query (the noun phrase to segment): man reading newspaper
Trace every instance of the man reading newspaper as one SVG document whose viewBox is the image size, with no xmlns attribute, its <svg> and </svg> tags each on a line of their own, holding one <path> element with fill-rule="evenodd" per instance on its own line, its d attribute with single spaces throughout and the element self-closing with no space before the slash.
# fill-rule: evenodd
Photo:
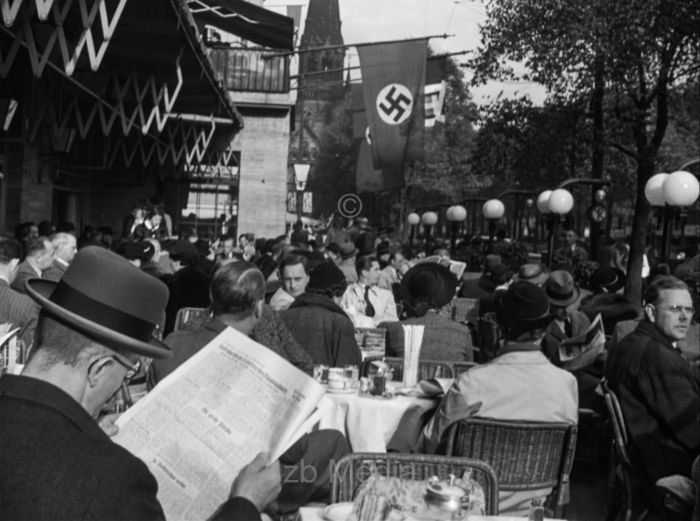
<svg viewBox="0 0 700 521">
<path fill-rule="evenodd" d="M 95 519 L 152 520 L 164 519 L 163 510 L 156 497 L 158 484 L 143 462 L 113 442 L 95 421 L 104 405 L 123 383 L 138 371 L 138 355 L 161 358 L 169 355 L 169 351 L 151 338 L 168 298 L 167 286 L 104 248 L 88 247 L 79 252 L 59 283 L 36 279 L 26 282 L 28 294 L 42 306 L 34 350 L 21 376 L 4 375 L 0 382 L 0 519 L 61 520 Z M 280 489 L 281 474 L 278 461 L 266 466 L 267 455 L 260 455 L 242 470 L 232 484 L 229 497 L 214 515 L 212 519 L 260 520 L 259 512 L 275 500 Z"/>
</svg>

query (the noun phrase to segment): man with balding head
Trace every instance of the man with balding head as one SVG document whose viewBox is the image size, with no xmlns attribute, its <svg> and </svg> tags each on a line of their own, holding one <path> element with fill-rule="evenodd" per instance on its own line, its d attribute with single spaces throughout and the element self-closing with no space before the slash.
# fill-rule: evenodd
<svg viewBox="0 0 700 521">
<path fill-rule="evenodd" d="M 43 279 L 57 282 L 60 281 L 67 268 L 77 253 L 77 242 L 75 236 L 71 234 L 63 232 L 59 232 L 54 235 L 51 241 L 54 247 L 54 257 L 52 265 L 42 272 Z"/>
<path fill-rule="evenodd" d="M 251 263 L 243 261 L 222 264 L 212 275 L 209 286 L 213 318 L 195 330 L 174 332 L 164 340 L 171 347 L 173 355 L 169 359 L 155 360 L 151 367 L 153 379 L 160 381 L 204 347 L 228 327 L 249 336 L 263 316 L 265 282 L 261 271 Z M 347 442 L 339 432 L 331 430 L 321 430 L 304 436 L 281 456 L 280 460 L 285 466 L 285 477 L 277 504 L 277 513 L 289 513 L 311 501 L 329 502 L 330 498 L 330 476 L 332 464 L 348 452 Z M 313 479 L 309 479 L 303 473 L 305 468 L 314 468 Z M 256 396 L 252 395 L 246 398 L 254 400 Z"/>
<path fill-rule="evenodd" d="M 54 246 L 48 238 L 43 236 L 27 239 L 25 250 L 26 258 L 19 264 L 15 278 L 12 284 L 12 288 L 19 292 L 26 294 L 25 283 L 28 280 L 34 278 L 42 278 L 42 273 L 52 265 L 54 257 Z"/>
</svg>

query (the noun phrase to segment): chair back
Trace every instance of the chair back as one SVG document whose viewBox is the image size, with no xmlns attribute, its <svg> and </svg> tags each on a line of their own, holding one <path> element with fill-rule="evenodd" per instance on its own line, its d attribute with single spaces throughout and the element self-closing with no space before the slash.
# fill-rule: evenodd
<svg viewBox="0 0 700 521">
<path fill-rule="evenodd" d="M 185 307 L 178 310 L 175 319 L 173 331 L 188 330 L 192 330 L 204 324 L 211 315 L 209 308 L 189 307 Z"/>
<path fill-rule="evenodd" d="M 601 380 L 601 386 L 613 431 L 613 446 L 614 454 L 619 464 L 619 473 L 625 492 L 624 517 L 624 521 L 630 521 L 633 514 L 633 509 L 632 500 L 633 496 L 632 487 L 632 476 L 635 472 L 627 451 L 628 442 L 629 440 L 622 410 L 617 396 L 609 387 L 606 379 Z"/>
<path fill-rule="evenodd" d="M 455 297 L 450 304 L 450 317 L 453 321 L 462 322 L 476 322 L 479 314 L 479 299 L 475 298 L 465 298 Z"/>
<path fill-rule="evenodd" d="M 553 489 L 547 505 L 555 511 L 555 517 L 560 517 L 564 505 L 569 501 L 569 479 L 575 450 L 577 426 L 561 422 L 539 422 L 502 420 L 472 417 L 461 420 L 451 425 L 447 432 L 447 455 L 472 458 L 485 461 L 495 470 L 501 490 L 513 491 L 530 490 L 552 487 Z"/>
<path fill-rule="evenodd" d="M 444 480 L 451 474 L 461 476 L 467 470 L 471 469 L 473 478 L 478 482 L 484 491 L 486 515 L 498 515 L 498 481 L 494 470 L 485 462 L 468 458 L 413 454 L 383 453 L 354 453 L 343 457 L 335 466 L 333 471 L 331 503 L 352 501 L 361 485 L 375 472 L 387 477 L 399 477 L 403 479 L 419 481 L 428 479 L 434 475 Z"/>
<path fill-rule="evenodd" d="M 418 371 L 418 380 L 425 380 L 433 378 L 454 378 L 451 362 L 439 360 L 419 360 Z M 369 357 L 364 360 L 360 368 L 360 376 L 368 376 L 370 366 L 372 362 L 382 360 L 393 370 L 393 381 L 401 381 L 403 378 L 404 359 L 400 357 Z"/>
<path fill-rule="evenodd" d="M 454 377 L 456 379 L 473 367 L 479 365 L 475 362 L 465 362 L 457 361 L 455 362 L 451 362 L 451 365 Z"/>
</svg>

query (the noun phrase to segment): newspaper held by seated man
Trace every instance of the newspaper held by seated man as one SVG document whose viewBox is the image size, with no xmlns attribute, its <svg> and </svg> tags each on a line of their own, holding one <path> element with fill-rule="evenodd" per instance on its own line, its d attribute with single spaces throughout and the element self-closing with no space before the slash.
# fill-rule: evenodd
<svg viewBox="0 0 700 521">
<path fill-rule="evenodd" d="M 310 377 L 273 352 L 232 328 L 228 328 L 174 371 L 118 420 L 119 434 L 113 439 L 144 461 L 158 481 L 158 498 L 163 507 L 166 519 L 207 519 L 228 496 L 231 482 L 242 468 L 262 452 L 270 453 L 270 462 L 274 461 L 317 421 L 316 405 L 325 393 L 324 388 Z"/>
<path fill-rule="evenodd" d="M 601 316 L 602 315 L 598 314 L 586 331 L 575 337 L 565 339 L 560 342 L 559 349 L 559 354 L 562 364 L 562 368 L 572 371 L 585 367 L 593 363 L 597 357 L 604 351 L 606 339 Z"/>
</svg>

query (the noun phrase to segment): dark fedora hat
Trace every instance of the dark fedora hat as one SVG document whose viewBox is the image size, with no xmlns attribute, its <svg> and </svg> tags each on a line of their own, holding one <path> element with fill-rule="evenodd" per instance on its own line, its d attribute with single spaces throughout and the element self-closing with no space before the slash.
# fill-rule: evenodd
<svg viewBox="0 0 700 521">
<path fill-rule="evenodd" d="M 76 255 L 59 283 L 41 279 L 31 279 L 26 282 L 27 293 L 53 316 L 103 345 L 116 350 L 123 350 L 154 358 L 164 358 L 170 356 L 171 350 L 164 344 L 151 336 L 159 323 L 168 299 L 168 290 L 166 285 L 156 278 L 142 271 L 117 254 L 104 248 L 92 246 L 81 249 Z"/>
<path fill-rule="evenodd" d="M 506 326 L 524 332 L 543 327 L 551 321 L 552 317 L 549 310 L 549 302 L 547 296 L 542 288 L 531 283 L 522 281 L 515 281 L 505 292 L 497 292 L 495 300 L 495 308 L 497 319 Z"/>
<path fill-rule="evenodd" d="M 516 276 L 516 280 L 525 281 L 537 285 L 542 285 L 547 280 L 548 276 L 547 270 L 545 268 L 541 263 L 531 263 L 527 264 L 524 264 L 520 266 L 518 274 Z"/>
<path fill-rule="evenodd" d="M 120 255 L 128 260 L 137 260 L 146 261 L 153 257 L 155 252 L 155 248 L 153 244 L 147 241 L 124 241 L 119 245 L 115 251 Z"/>
<path fill-rule="evenodd" d="M 457 284 L 456 276 L 446 267 L 437 263 L 429 262 L 423 262 L 409 269 L 402 278 L 400 286 L 400 295 L 405 304 L 415 309 L 422 308 L 423 315 L 427 309 L 443 307 L 451 301 L 455 295 Z"/>
<path fill-rule="evenodd" d="M 576 302 L 579 298 L 580 294 L 579 288 L 575 285 L 573 277 L 571 273 L 565 270 L 556 270 L 551 273 L 546 282 L 544 288 L 548 299 L 551 304 L 562 307 L 569 306 Z"/>
<path fill-rule="evenodd" d="M 592 290 L 596 293 L 600 293 L 604 292 L 609 293 L 614 293 L 626 285 L 626 275 L 621 269 L 613 267 L 600 267 L 593 273 L 589 279 L 589 284 Z"/>
</svg>

